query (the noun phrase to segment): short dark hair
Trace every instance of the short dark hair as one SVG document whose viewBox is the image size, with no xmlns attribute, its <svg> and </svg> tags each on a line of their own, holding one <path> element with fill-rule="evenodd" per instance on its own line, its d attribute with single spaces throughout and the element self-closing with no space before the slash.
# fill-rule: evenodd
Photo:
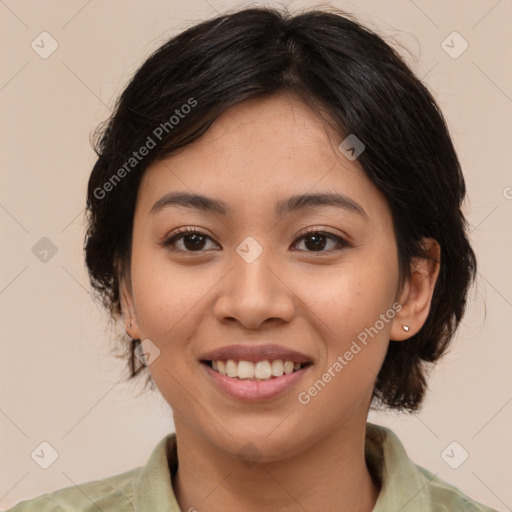
<svg viewBox="0 0 512 512">
<path fill-rule="evenodd" d="M 121 314 L 119 290 L 120 276 L 130 262 L 133 219 L 138 188 L 142 175 L 149 165 L 201 137 L 218 117 L 230 107 L 249 99 L 266 97 L 284 91 L 293 92 L 310 105 L 323 110 L 341 135 L 355 134 L 366 147 L 357 159 L 367 176 L 385 196 L 392 212 L 398 253 L 401 281 L 408 276 L 412 257 L 427 257 L 420 242 L 423 237 L 435 238 L 441 246 L 441 263 L 428 318 L 420 331 L 405 342 L 391 341 L 373 391 L 374 401 L 392 408 L 410 411 L 417 411 L 425 393 L 427 365 L 443 355 L 464 313 L 469 288 L 476 275 L 476 259 L 467 236 L 467 222 L 460 208 L 466 192 L 459 162 L 444 119 L 433 97 L 393 48 L 374 32 L 361 25 L 353 16 L 333 8 L 311 10 L 291 15 L 285 9 L 247 8 L 224 14 L 197 24 L 173 37 L 150 56 L 137 71 L 119 98 L 112 116 L 97 132 L 95 150 L 98 156 L 88 183 L 85 256 L 92 287 L 115 321 Z M 124 355 L 129 361 L 130 379 L 146 368 L 134 355 L 140 342 L 123 335 Z M 152 147 L 143 159 L 134 156 L 141 147 Z"/>
</svg>

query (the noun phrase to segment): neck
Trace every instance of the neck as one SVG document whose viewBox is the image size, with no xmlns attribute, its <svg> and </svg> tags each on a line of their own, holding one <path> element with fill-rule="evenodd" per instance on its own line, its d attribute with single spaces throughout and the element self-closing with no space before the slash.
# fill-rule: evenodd
<svg viewBox="0 0 512 512">
<path fill-rule="evenodd" d="M 365 434 L 365 419 L 362 424 L 341 426 L 332 436 L 324 437 L 296 455 L 277 461 L 250 463 L 244 462 L 220 449 L 203 437 L 199 437 L 178 420 L 176 426 L 179 468 L 173 480 L 173 488 L 181 510 L 207 510 L 211 512 L 231 512 L 257 509 L 262 512 L 279 510 L 285 512 L 312 510 L 336 510 L 342 512 L 371 512 L 374 508 L 379 492 L 379 482 L 374 481 L 366 465 L 364 454 Z"/>
</svg>

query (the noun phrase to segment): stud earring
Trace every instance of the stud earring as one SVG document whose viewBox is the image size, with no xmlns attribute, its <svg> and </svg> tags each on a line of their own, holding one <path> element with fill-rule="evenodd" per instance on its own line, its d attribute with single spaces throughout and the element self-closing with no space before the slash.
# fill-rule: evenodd
<svg viewBox="0 0 512 512">
<path fill-rule="evenodd" d="M 402 327 L 405 332 L 409 332 L 410 328 L 408 325 L 402 325 Z"/>
</svg>

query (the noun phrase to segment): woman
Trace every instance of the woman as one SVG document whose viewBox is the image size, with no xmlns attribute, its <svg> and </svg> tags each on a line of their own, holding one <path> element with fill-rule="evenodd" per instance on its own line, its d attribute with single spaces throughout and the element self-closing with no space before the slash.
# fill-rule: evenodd
<svg viewBox="0 0 512 512">
<path fill-rule="evenodd" d="M 123 93 L 97 144 L 98 159 L 90 176 L 87 199 L 88 225 L 85 253 L 92 284 L 114 318 L 124 318 L 131 376 L 147 373 L 147 384 L 156 386 L 173 410 L 177 430 L 160 441 L 145 467 L 50 493 L 15 506 L 12 510 L 219 511 L 249 510 L 424 511 L 491 511 L 412 462 L 391 430 L 366 422 L 371 403 L 409 412 L 419 409 L 427 386 L 424 364 L 436 362 L 445 351 L 463 315 L 467 293 L 476 272 L 476 259 L 468 240 L 461 205 L 465 195 L 464 179 L 445 122 L 432 96 L 398 56 L 381 38 L 345 15 L 332 11 L 311 11 L 292 16 L 264 8 L 243 10 L 200 23 L 168 41 L 143 64 Z"/>
</svg>

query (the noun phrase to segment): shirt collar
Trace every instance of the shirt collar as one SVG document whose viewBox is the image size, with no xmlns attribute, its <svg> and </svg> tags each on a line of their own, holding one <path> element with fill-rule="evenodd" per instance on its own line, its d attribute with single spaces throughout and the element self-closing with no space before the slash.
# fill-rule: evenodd
<svg viewBox="0 0 512 512">
<path fill-rule="evenodd" d="M 428 490 L 429 480 L 419 472 L 417 466 L 411 461 L 398 437 L 390 429 L 367 422 L 366 430 L 365 457 L 370 470 L 377 476 L 381 483 L 381 489 L 373 512 L 388 512 L 392 510 L 406 510 L 409 503 L 414 504 L 414 510 L 432 510 L 432 505 Z M 175 432 L 166 436 L 158 443 L 134 484 L 134 507 L 137 512 L 181 512 L 172 488 L 171 475 L 175 473 L 178 466 L 176 436 Z"/>
<path fill-rule="evenodd" d="M 404 447 L 398 438 L 390 429 L 377 425 L 368 422 L 366 432 L 365 455 L 368 466 L 378 477 L 381 483 L 381 489 L 376 503 L 373 512 L 388 512 L 392 510 L 413 510 L 407 505 L 412 504 L 415 510 L 429 511 L 433 510 L 428 486 L 429 480 L 419 472 L 418 468 L 409 458 Z"/>
<path fill-rule="evenodd" d="M 154 449 L 147 463 L 142 469 L 134 484 L 134 508 L 136 512 L 181 512 L 172 488 L 171 471 L 174 473 L 178 467 L 176 436 L 174 432 L 164 437 L 157 445 Z"/>
</svg>

